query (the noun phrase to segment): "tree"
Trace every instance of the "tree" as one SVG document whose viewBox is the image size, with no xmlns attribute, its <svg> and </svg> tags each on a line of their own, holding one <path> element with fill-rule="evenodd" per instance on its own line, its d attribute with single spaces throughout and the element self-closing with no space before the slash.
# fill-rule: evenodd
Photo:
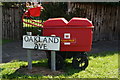
<svg viewBox="0 0 120 80">
<path fill-rule="evenodd" d="M 44 8 L 43 12 L 42 10 L 41 18 L 42 16 L 45 20 L 49 18 L 52 18 L 57 17 L 55 18 L 60 17 L 65 17 L 67 10 L 67 3 L 63 2 L 49 2 L 48 4 L 44 3 L 42 4 Z"/>
</svg>

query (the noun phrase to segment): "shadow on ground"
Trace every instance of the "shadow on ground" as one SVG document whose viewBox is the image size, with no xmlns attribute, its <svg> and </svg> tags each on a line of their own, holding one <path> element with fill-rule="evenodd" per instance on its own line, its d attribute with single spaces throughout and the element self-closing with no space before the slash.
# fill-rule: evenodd
<svg viewBox="0 0 120 80">
<path fill-rule="evenodd" d="M 24 78 L 28 78 L 30 77 L 35 78 L 39 78 L 37 77 L 42 78 L 44 76 L 67 76 L 65 77 L 73 75 L 74 73 L 78 73 L 81 71 L 77 69 L 73 69 L 72 64 L 70 63 L 65 63 L 65 67 L 61 70 L 60 70 L 53 72 L 48 68 L 47 63 L 47 59 L 45 60 L 41 60 L 37 62 L 32 64 L 33 66 L 32 70 L 28 70 L 27 66 L 22 66 L 13 73 L 11 74 L 3 75 L 3 78 L 13 79 L 14 78 L 21 78 L 19 77 Z M 102 52 L 104 53 L 100 53 L 92 54 L 93 53 L 88 54 L 89 57 L 93 56 L 94 58 L 99 57 L 103 57 L 112 55 L 116 54 L 120 54 L 120 52 Z"/>
</svg>

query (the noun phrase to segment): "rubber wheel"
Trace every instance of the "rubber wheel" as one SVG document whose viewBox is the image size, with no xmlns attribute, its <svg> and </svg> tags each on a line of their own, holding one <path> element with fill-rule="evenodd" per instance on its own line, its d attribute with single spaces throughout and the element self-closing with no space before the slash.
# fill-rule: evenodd
<svg viewBox="0 0 120 80">
<path fill-rule="evenodd" d="M 75 69 L 85 70 L 88 65 L 88 59 L 86 54 L 78 54 L 80 55 L 75 55 L 77 56 L 73 57 L 72 64 Z"/>
<path fill-rule="evenodd" d="M 64 64 L 64 60 L 60 55 L 56 54 L 56 70 L 59 70 L 63 68 Z M 51 67 L 51 56 L 49 56 L 48 59 L 48 65 L 50 69 Z"/>
</svg>

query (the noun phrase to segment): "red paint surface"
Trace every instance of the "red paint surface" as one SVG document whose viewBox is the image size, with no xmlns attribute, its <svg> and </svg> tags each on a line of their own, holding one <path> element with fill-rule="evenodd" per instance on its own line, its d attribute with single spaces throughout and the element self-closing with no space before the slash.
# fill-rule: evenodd
<svg viewBox="0 0 120 80">
<path fill-rule="evenodd" d="M 33 17 L 37 17 L 40 16 L 41 12 L 41 7 L 35 7 L 37 8 L 32 8 L 28 9 L 28 11 L 29 15 Z"/>
<path fill-rule="evenodd" d="M 88 19 L 84 18 L 72 18 L 69 22 L 67 21 L 63 18 L 52 18 L 54 19 L 50 19 L 44 22 L 43 27 L 43 36 L 48 36 L 55 35 L 61 38 L 62 41 L 61 42 L 60 51 L 89 51 L 91 50 L 92 40 L 92 30 L 93 26 L 91 22 Z M 70 39 L 65 39 L 64 36 L 65 33 L 70 33 Z M 71 44 L 69 45 L 64 45 L 66 44 L 63 44 L 67 42 Z"/>
</svg>

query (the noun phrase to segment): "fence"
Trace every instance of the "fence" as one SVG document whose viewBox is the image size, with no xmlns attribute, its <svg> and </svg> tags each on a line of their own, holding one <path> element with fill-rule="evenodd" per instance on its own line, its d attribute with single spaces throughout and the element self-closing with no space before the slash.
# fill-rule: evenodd
<svg viewBox="0 0 120 80">
<path fill-rule="evenodd" d="M 2 17 L 3 15 L 2 20 L 2 38 L 5 39 L 20 40 L 21 40 L 23 35 L 27 33 L 25 32 L 29 32 L 29 31 L 33 32 L 33 35 L 40 34 L 41 36 L 41 34 L 38 30 L 42 28 L 38 28 L 28 24 L 26 24 L 24 23 L 23 25 L 22 18 L 23 13 L 21 8 L 16 7 L 12 7 L 8 8 L 9 7 L 5 8 L 7 7 L 1 7 L 3 8 L 2 11 Z M 24 20 L 29 23 L 30 22 L 31 24 L 31 21 L 29 19 L 25 18 Z M 38 18 L 34 18 L 36 19 L 34 20 L 41 21 L 40 18 L 41 17 L 37 17 Z M 36 25 L 38 25 L 37 23 Z"/>
<path fill-rule="evenodd" d="M 22 27 L 23 23 L 22 25 L 22 20 L 21 17 L 22 19 L 21 13 L 22 15 L 21 10 L 21 9 L 17 7 L 9 7 L 11 8 L 1 7 L 3 8 L 2 11 L 2 38 L 4 39 L 8 39 L 17 40 L 21 39 L 22 33 Z"/>
<path fill-rule="evenodd" d="M 93 39 L 94 41 L 103 40 L 118 40 L 118 34 L 119 36 L 118 32 L 120 31 L 119 25 L 119 23 L 120 15 L 119 17 L 120 11 L 119 13 L 120 9 L 120 6 L 106 5 L 102 4 L 88 3 L 71 3 L 71 6 L 73 6 L 72 9 L 73 13 L 74 12 L 76 8 L 80 10 L 78 11 L 77 11 L 81 17 L 85 17 L 89 19 L 93 22 L 94 26 L 95 26 L 93 35 L 94 35 Z"/>
<path fill-rule="evenodd" d="M 119 22 L 120 16 L 119 17 L 120 11 L 119 13 L 120 9 L 120 6 L 105 5 L 101 4 L 85 3 L 71 3 L 71 6 L 73 6 L 71 10 L 74 12 L 77 7 L 80 10 L 76 12 L 82 17 L 85 17 L 89 19 L 93 22 L 94 26 L 95 26 L 93 35 L 94 35 L 93 39 L 94 41 L 105 40 L 118 40 L 118 34 L 119 36 L 118 32 L 120 31 L 119 25 L 120 26 Z M 28 25 L 23 24 L 25 25 L 23 25 L 22 21 L 21 17 L 22 19 L 22 13 L 20 8 L 7 8 L 3 7 L 2 12 L 3 12 L 2 21 L 2 37 L 6 39 L 11 39 L 16 40 L 16 39 L 18 40 L 22 38 L 23 31 L 27 31 L 28 29 L 28 28 L 25 27 L 28 26 L 29 26 L 29 29 L 31 32 L 32 30 L 34 28 Z M 36 32 L 36 30 L 33 31 Z"/>
</svg>

